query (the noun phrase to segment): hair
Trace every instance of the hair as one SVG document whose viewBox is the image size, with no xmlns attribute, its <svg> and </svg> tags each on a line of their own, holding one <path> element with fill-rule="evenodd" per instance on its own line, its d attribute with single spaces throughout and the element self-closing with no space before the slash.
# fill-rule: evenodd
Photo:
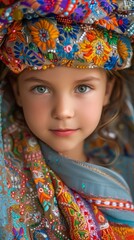
<svg viewBox="0 0 134 240">
<path fill-rule="evenodd" d="M 107 167 L 114 164 L 117 159 L 119 155 L 120 151 L 120 142 L 118 138 L 117 130 L 117 126 L 121 116 L 122 116 L 124 103 L 125 93 L 125 80 L 119 71 L 112 71 L 106 70 L 107 78 L 108 82 L 114 80 L 114 84 L 111 95 L 109 101 L 107 105 L 103 107 L 103 109 L 100 121 L 98 126 L 92 135 L 89 137 L 91 141 L 93 140 L 95 135 L 97 135 L 101 141 L 101 145 L 100 147 L 103 152 L 106 146 L 106 151 L 108 151 L 108 145 L 111 150 L 112 160 L 108 161 L 108 164 L 104 156 L 100 161 L 99 164 Z"/>
<path fill-rule="evenodd" d="M 119 116 L 122 112 L 123 103 L 124 99 L 125 91 L 124 86 L 126 85 L 124 84 L 125 80 L 121 74 L 119 72 L 115 71 L 106 71 L 108 81 L 112 81 L 113 80 L 115 81 L 114 84 L 110 98 L 109 103 L 105 106 L 104 106 L 101 119 L 99 126 L 98 125 L 99 130 L 104 128 L 105 127 L 106 127 L 119 117 Z"/>
</svg>

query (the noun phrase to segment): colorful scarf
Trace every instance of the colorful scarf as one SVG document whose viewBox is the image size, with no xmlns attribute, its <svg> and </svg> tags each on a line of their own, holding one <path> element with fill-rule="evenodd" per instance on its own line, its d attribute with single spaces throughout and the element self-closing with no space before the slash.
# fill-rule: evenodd
<svg viewBox="0 0 134 240">
<path fill-rule="evenodd" d="M 20 240 L 30 240 L 47 239 L 56 240 L 61 239 L 84 240 L 96 239 L 97 240 L 120 239 L 125 240 L 134 239 L 134 207 L 128 186 L 121 176 L 106 168 L 88 163 L 79 163 L 70 159 L 64 158 L 43 143 L 38 141 L 29 131 L 19 115 L 13 115 L 11 109 L 11 100 L 5 92 L 7 100 L 3 100 L 1 105 L 2 109 L 1 117 L 2 131 L 0 137 L 1 148 L 0 155 L 0 213 L 0 239 L 5 240 Z M 1 101 L 2 99 L 2 91 L 1 93 Z"/>
</svg>

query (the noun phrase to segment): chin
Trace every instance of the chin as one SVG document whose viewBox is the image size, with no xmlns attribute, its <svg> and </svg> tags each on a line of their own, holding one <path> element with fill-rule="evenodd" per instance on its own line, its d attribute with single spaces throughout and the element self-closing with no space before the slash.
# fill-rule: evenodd
<svg viewBox="0 0 134 240">
<path fill-rule="evenodd" d="M 46 143 L 47 145 L 55 151 L 59 153 L 64 153 L 65 152 L 66 153 L 72 151 L 75 147 L 76 149 L 76 146 L 72 146 L 72 144 L 58 144 L 58 145 Z"/>
</svg>

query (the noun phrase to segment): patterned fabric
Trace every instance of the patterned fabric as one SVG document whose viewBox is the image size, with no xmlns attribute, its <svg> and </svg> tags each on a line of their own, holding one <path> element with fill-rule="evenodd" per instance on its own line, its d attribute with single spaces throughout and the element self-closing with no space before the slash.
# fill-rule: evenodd
<svg viewBox="0 0 134 240">
<path fill-rule="evenodd" d="M 100 240 L 113 240 L 120 239 L 125 240 L 134 239 L 134 207 L 128 186 L 121 176 L 110 170 L 93 164 L 87 163 L 82 164 L 72 160 L 65 159 L 44 144 L 39 144 L 37 140 L 29 131 L 25 125 L 20 115 L 16 114 L 12 114 L 14 107 L 9 94 L 5 93 L 3 98 L 3 89 L 0 96 L 1 102 L 1 119 L 2 129 L 0 135 L 1 150 L 0 155 L 0 239 L 5 240 L 10 240 L 21 239 L 26 240 L 51 239 L 56 240 L 60 239 L 85 240 L 93 239 Z M 7 85 L 4 87 L 7 92 Z"/>
<path fill-rule="evenodd" d="M 133 19 L 133 1 L 119 1 L 114 0 L 102 1 L 97 0 L 93 1 L 87 0 L 66 0 L 40 1 L 32 0 L 24 1 L 2 1 L 0 15 L 0 41 L 1 43 L 0 58 L 11 70 L 17 73 L 21 72 L 24 68 L 37 69 L 45 69 L 51 67 L 65 65 L 69 67 L 82 68 L 102 67 L 109 70 L 114 69 L 121 69 L 129 67 L 131 63 L 132 51 L 130 40 L 127 35 L 133 39 L 134 32 Z M 6 6 L 11 3 L 15 3 L 10 6 Z M 122 2 L 125 4 L 122 6 Z"/>
</svg>

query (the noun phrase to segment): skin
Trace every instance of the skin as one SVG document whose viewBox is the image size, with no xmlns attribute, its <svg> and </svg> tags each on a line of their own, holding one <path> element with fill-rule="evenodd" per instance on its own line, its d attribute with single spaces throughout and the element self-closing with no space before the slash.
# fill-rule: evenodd
<svg viewBox="0 0 134 240">
<path fill-rule="evenodd" d="M 84 140 L 95 130 L 100 120 L 103 108 L 108 102 L 112 89 L 113 83 L 108 81 L 105 71 L 101 69 L 89 69 L 81 70 L 63 67 L 57 67 L 53 69 L 33 71 L 27 70 L 23 71 L 19 76 L 17 81 L 14 82 L 13 87 L 14 92 L 18 105 L 22 107 L 27 124 L 34 135 L 47 144 L 56 151 L 69 158 L 79 161 L 85 161 L 86 159 L 83 149 Z M 70 134 L 67 129 L 73 130 Z M 62 130 L 68 131 L 63 133 Z"/>
</svg>

